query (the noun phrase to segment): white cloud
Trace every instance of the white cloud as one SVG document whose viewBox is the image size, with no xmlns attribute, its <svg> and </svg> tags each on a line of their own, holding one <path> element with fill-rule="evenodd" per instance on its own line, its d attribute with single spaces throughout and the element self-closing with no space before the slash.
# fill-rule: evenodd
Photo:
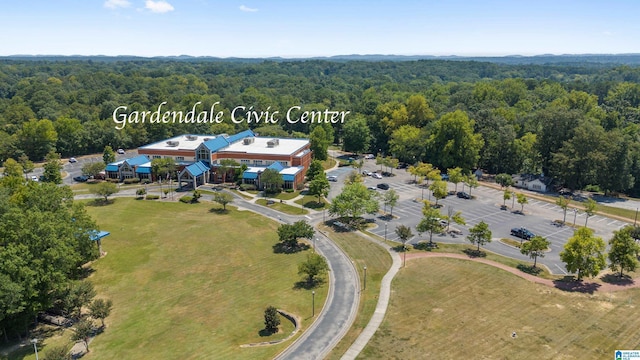
<svg viewBox="0 0 640 360">
<path fill-rule="evenodd" d="M 244 5 L 242 5 L 238 8 L 242 11 L 245 12 L 256 12 L 259 10 L 256 8 L 250 8 Z"/>
<path fill-rule="evenodd" d="M 127 0 L 108 0 L 104 2 L 104 7 L 111 9 L 124 8 L 128 7 L 132 4 Z"/>
<path fill-rule="evenodd" d="M 165 1 L 161 0 L 159 1 L 147 0 L 145 2 L 145 8 L 155 13 L 164 13 L 169 12 L 174 10 L 174 7 L 172 5 Z"/>
</svg>

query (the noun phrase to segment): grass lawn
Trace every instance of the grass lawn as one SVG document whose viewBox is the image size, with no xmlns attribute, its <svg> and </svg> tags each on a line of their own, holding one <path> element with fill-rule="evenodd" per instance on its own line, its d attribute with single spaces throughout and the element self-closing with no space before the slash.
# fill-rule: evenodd
<svg viewBox="0 0 640 360">
<path fill-rule="evenodd" d="M 364 273 L 363 266 L 367 266 L 367 287 L 362 291 L 357 315 L 353 325 L 343 338 L 332 351 L 326 359 L 339 359 L 348 349 L 366 326 L 374 312 L 380 290 L 380 284 L 382 279 L 392 264 L 392 260 L 387 251 L 380 246 L 363 238 L 360 236 L 351 232 L 343 232 L 337 233 L 330 230 L 326 227 L 320 227 L 325 232 L 329 232 L 330 237 L 349 255 L 355 266 L 359 274 L 361 281 L 361 287 L 363 287 Z"/>
<path fill-rule="evenodd" d="M 308 208 L 319 209 L 325 208 L 328 204 L 329 203 L 325 200 L 327 199 L 322 198 L 320 203 L 317 202 L 317 196 L 314 196 L 306 195 L 301 198 L 295 201 L 295 203 L 300 204 L 300 205 Z"/>
<path fill-rule="evenodd" d="M 327 160 L 322 161 L 322 165 L 324 170 L 327 170 L 333 168 L 336 164 L 336 160 L 332 158 L 328 158 Z"/>
<path fill-rule="evenodd" d="M 640 297 L 640 289 L 594 295 L 562 291 L 533 283 L 488 265 L 457 259 L 423 258 L 407 261 L 407 267 L 399 272 L 393 283 L 393 290 L 389 310 L 381 327 L 358 358 L 364 359 L 485 358 L 518 359 L 526 358 L 545 359 L 594 359 L 612 358 L 615 349 L 636 349 L 640 335 L 640 318 L 636 315 Z M 511 335 L 514 330 L 518 334 L 515 339 Z"/>
<path fill-rule="evenodd" d="M 56 327 L 42 324 L 37 327 L 32 334 L 40 340 L 37 344 L 39 359 L 43 359 L 46 355 L 48 350 L 53 347 L 68 345 L 69 349 L 75 343 L 70 339 L 73 333 L 73 329 L 64 329 L 62 330 Z M 36 358 L 34 348 L 32 344 L 28 342 L 28 345 L 22 346 L 11 352 L 6 358 L 1 354 L 4 354 L 4 349 L 0 347 L 0 359 L 13 360 L 35 360 Z"/>
<path fill-rule="evenodd" d="M 288 214 L 295 215 L 308 214 L 307 210 L 300 207 L 297 207 L 283 203 L 281 203 L 275 200 L 273 204 L 267 205 L 268 200 L 264 198 L 256 199 L 256 203 L 263 206 L 267 206 L 275 210 Z"/>
<path fill-rule="evenodd" d="M 311 290 L 296 288 L 295 284 L 302 278 L 297 273 L 297 265 L 306 258 L 306 252 L 291 254 L 274 254 L 272 246 L 277 243 L 276 223 L 249 212 L 230 210 L 225 214 L 210 210 L 222 207 L 211 203 L 191 204 L 138 201 L 119 197 L 112 205 L 87 207 L 102 229 L 112 232 L 103 242 L 103 249 L 109 254 L 93 263 L 95 273 L 90 277 L 100 297 L 111 298 L 114 304 L 112 314 L 106 319 L 107 329 L 92 342 L 89 358 L 94 359 L 265 359 L 272 358 L 289 344 L 291 340 L 279 345 L 243 348 L 239 345 L 285 338 L 293 327 L 285 324 L 286 333 L 262 336 L 264 310 L 269 304 L 300 316 L 304 329 L 310 325 L 309 300 Z M 316 289 L 316 303 L 323 304 L 328 288 L 325 284 Z"/>
<path fill-rule="evenodd" d="M 288 200 L 292 199 L 298 196 L 300 192 L 299 191 L 295 191 L 291 192 L 282 191 L 275 196 L 272 197 L 276 199 Z"/>
</svg>

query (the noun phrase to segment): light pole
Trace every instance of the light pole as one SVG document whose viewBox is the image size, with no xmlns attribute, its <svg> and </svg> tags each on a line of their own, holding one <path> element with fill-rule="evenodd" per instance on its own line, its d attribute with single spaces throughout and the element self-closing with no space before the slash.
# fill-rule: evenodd
<svg viewBox="0 0 640 360">
<path fill-rule="evenodd" d="M 638 214 L 638 209 L 639 211 L 638 207 L 636 210 L 634 222 L 634 226 L 636 226 Z"/>
<path fill-rule="evenodd" d="M 388 223 L 386 221 L 385 223 L 385 232 L 384 239 L 386 242 L 387 238 L 387 227 Z"/>
<path fill-rule="evenodd" d="M 316 250 L 316 237 L 314 237 L 313 240 L 313 246 L 315 252 Z"/>
<path fill-rule="evenodd" d="M 514 208 L 515 202 L 516 193 L 514 192 L 511 193 L 512 197 L 512 209 Z"/>
<path fill-rule="evenodd" d="M 363 269 L 364 271 L 364 283 L 363 290 L 366 290 L 366 280 L 367 268 L 365 265 Z"/>
<path fill-rule="evenodd" d="M 326 222 L 325 215 L 325 210 L 327 209 L 323 208 L 323 222 Z"/>
<path fill-rule="evenodd" d="M 315 291 L 312 291 L 312 317 L 316 316 L 315 315 Z"/>
<path fill-rule="evenodd" d="M 29 341 L 33 344 L 36 358 L 36 360 L 39 360 L 37 346 L 38 339 L 36 338 L 32 339 Z"/>
<path fill-rule="evenodd" d="M 578 210 L 577 208 L 574 208 L 574 220 L 573 225 L 575 228 L 576 221 Z"/>
</svg>

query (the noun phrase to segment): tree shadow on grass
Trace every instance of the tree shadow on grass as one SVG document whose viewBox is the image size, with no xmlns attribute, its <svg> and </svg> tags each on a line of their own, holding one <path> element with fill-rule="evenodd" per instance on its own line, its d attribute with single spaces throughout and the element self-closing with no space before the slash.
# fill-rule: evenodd
<svg viewBox="0 0 640 360">
<path fill-rule="evenodd" d="M 532 275 L 537 276 L 542 272 L 542 268 L 538 267 L 535 267 L 527 265 L 522 264 L 518 264 L 516 267 L 521 271 L 528 274 Z"/>
<path fill-rule="evenodd" d="M 408 246 L 399 245 L 391 248 L 394 251 L 400 253 L 407 251 L 407 252 L 411 250 L 410 249 Z"/>
<path fill-rule="evenodd" d="M 482 258 L 486 257 L 486 253 L 484 251 L 475 249 L 464 249 L 463 252 L 467 255 L 472 258 Z"/>
<path fill-rule="evenodd" d="M 602 275 L 601 279 L 603 282 L 616 285 L 627 286 L 634 284 L 634 280 L 629 276 L 624 274 L 621 278 L 618 274 L 607 274 L 603 276 Z"/>
<path fill-rule="evenodd" d="M 325 207 L 325 203 L 323 202 L 319 202 L 312 200 L 310 201 L 308 201 L 302 205 L 306 208 L 315 209 L 321 209 Z"/>
<path fill-rule="evenodd" d="M 318 287 L 326 282 L 323 278 L 315 278 L 311 283 L 307 280 L 302 280 L 295 283 L 294 284 L 293 289 L 296 290 L 304 289 L 305 290 L 311 290 Z"/>
<path fill-rule="evenodd" d="M 88 206 L 92 206 L 97 207 L 110 205 L 114 203 L 115 203 L 116 199 L 110 199 L 106 201 L 105 200 L 101 198 L 98 198 L 88 202 L 85 204 Z"/>
<path fill-rule="evenodd" d="M 303 243 L 299 243 L 298 242 L 296 246 L 290 246 L 284 243 L 280 242 L 275 244 L 272 246 L 274 253 L 279 254 L 291 254 L 307 250 L 311 247 L 308 245 Z"/>
<path fill-rule="evenodd" d="M 221 208 L 212 208 L 208 211 L 211 213 L 219 214 L 220 215 L 229 213 L 229 210 Z"/>
<path fill-rule="evenodd" d="M 553 281 L 555 287 L 561 290 L 571 292 L 576 292 L 592 294 L 602 285 L 595 283 L 590 283 L 575 279 L 574 276 L 569 275 L 564 277 L 561 279 Z"/>
<path fill-rule="evenodd" d="M 431 251 L 438 248 L 438 244 L 435 242 L 418 242 L 420 243 L 413 244 L 413 248 L 417 250 Z"/>
<path fill-rule="evenodd" d="M 258 333 L 260 337 L 268 337 L 272 335 L 277 333 L 279 331 L 275 330 L 275 331 L 271 329 L 267 329 L 265 328 L 266 329 L 261 329 Z"/>
</svg>

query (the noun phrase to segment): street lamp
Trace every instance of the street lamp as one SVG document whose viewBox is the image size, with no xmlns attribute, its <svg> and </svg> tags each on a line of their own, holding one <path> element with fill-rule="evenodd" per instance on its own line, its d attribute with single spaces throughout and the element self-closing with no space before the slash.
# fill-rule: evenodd
<svg viewBox="0 0 640 360">
<path fill-rule="evenodd" d="M 638 214 L 638 209 L 639 211 L 638 207 L 636 210 L 634 222 L 634 226 L 636 226 Z"/>
<path fill-rule="evenodd" d="M 33 344 L 36 358 L 36 360 L 39 360 L 37 346 L 38 339 L 36 338 L 32 339 L 29 341 Z"/>
<path fill-rule="evenodd" d="M 327 209 L 323 208 L 323 222 L 326 222 L 325 217 L 325 210 Z"/>
<path fill-rule="evenodd" d="M 384 239 L 386 242 L 387 238 L 387 227 L 388 223 L 386 221 L 385 223 L 385 232 Z"/>
<path fill-rule="evenodd" d="M 316 316 L 315 315 L 315 291 L 312 291 L 312 317 Z"/>
<path fill-rule="evenodd" d="M 573 225 L 575 228 L 576 221 L 578 210 L 577 208 L 574 208 L 574 220 Z"/>
<path fill-rule="evenodd" d="M 363 269 L 364 271 L 364 283 L 363 290 L 366 290 L 366 280 L 367 268 L 365 265 Z"/>
<path fill-rule="evenodd" d="M 515 205 L 515 201 L 516 193 L 514 192 L 511 193 L 512 197 L 512 209 L 513 209 Z"/>
<path fill-rule="evenodd" d="M 314 237 L 313 240 L 313 246 L 315 252 L 316 250 L 316 237 Z"/>
</svg>

